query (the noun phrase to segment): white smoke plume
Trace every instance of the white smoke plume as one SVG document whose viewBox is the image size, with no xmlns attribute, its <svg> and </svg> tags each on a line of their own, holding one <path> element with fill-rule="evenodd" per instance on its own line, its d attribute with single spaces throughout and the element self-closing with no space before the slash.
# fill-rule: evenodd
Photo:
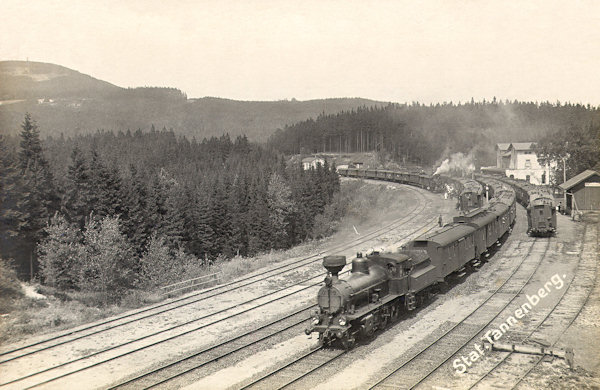
<svg viewBox="0 0 600 390">
<path fill-rule="evenodd" d="M 468 176 L 475 170 L 475 166 L 473 162 L 473 155 L 470 153 L 466 155 L 459 153 L 452 154 L 449 158 L 445 159 L 441 164 L 436 170 L 434 174 L 440 174 L 445 173 L 457 176 Z"/>
</svg>

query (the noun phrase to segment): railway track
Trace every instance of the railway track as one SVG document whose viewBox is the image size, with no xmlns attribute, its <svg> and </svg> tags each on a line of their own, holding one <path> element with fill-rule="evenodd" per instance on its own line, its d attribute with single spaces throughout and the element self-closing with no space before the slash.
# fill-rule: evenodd
<svg viewBox="0 0 600 390">
<path fill-rule="evenodd" d="M 108 389 L 126 389 L 153 388 L 173 381 L 201 368 L 205 368 L 212 363 L 219 362 L 231 355 L 267 341 L 275 336 L 295 329 L 300 325 L 305 324 L 310 310 L 316 306 L 312 305 L 293 312 L 286 316 L 267 323 L 259 327 L 203 349 L 192 354 L 176 360 L 168 364 L 113 385 Z"/>
<path fill-rule="evenodd" d="M 520 344 L 540 340 L 550 340 L 548 332 L 558 333 L 557 340 L 547 347 L 554 347 L 559 338 L 570 326 L 585 305 L 595 283 L 597 267 L 593 251 L 583 249 L 587 240 L 583 240 L 580 249 L 574 277 L 565 282 L 566 286 L 561 289 L 562 293 L 553 306 L 545 308 L 537 308 L 530 321 L 521 325 L 517 331 L 512 331 L 506 335 L 511 340 L 506 342 Z M 476 366 L 469 368 L 467 373 L 462 376 L 459 388 L 469 389 L 514 388 L 541 362 L 543 357 L 531 356 L 524 362 L 524 356 L 510 352 L 495 352 L 496 357 L 486 356 L 485 362 L 478 362 Z M 448 372 L 453 370 L 447 362 L 428 374 L 419 384 L 424 388 L 429 388 L 448 377 Z M 452 357 L 467 356 L 468 352 L 463 350 L 454 354 Z M 540 314 L 539 318 L 535 318 L 535 314 Z"/>
<path fill-rule="evenodd" d="M 345 350 L 333 349 L 332 351 L 314 350 L 309 351 L 282 365 L 278 366 L 262 375 L 243 385 L 242 389 L 253 388 L 266 388 L 271 389 L 275 388 L 279 389 L 288 387 L 303 388 L 307 386 L 307 383 L 301 381 L 304 379 L 324 368 L 345 354 Z M 504 283 L 500 288 L 504 286 L 509 286 L 506 288 L 513 288 L 509 282 L 515 282 L 515 274 L 523 265 L 523 261 L 506 279 Z M 539 266 L 539 262 L 535 266 L 534 270 L 523 276 L 529 280 Z M 533 249 L 535 243 L 532 243 L 530 250 Z M 524 271 L 528 271 L 526 266 Z"/>
<path fill-rule="evenodd" d="M 235 337 L 169 363 L 166 365 L 136 376 L 120 383 L 112 385 L 111 389 L 122 388 L 152 388 L 180 378 L 201 368 L 205 369 L 207 365 L 220 360 L 230 355 L 241 351 L 260 342 L 264 342 L 276 335 L 305 323 L 308 316 L 309 310 L 316 306 L 312 305 L 282 318 L 271 322 L 259 328 Z M 265 330 L 267 331 L 276 324 L 277 328 L 274 332 L 262 334 Z M 203 356 L 208 352 L 215 353 L 217 356 L 209 357 Z M 288 325 L 289 318 L 296 319 Z M 303 315 L 298 316 L 301 312 Z M 247 341 L 243 339 L 250 339 Z M 236 342 L 231 345 L 228 344 Z"/>
<path fill-rule="evenodd" d="M 424 206 L 416 207 L 409 215 L 369 232 L 358 240 L 349 241 L 326 249 L 320 253 L 305 257 L 291 264 L 286 264 L 272 268 L 260 274 L 241 278 L 234 281 L 215 286 L 187 296 L 115 317 L 90 325 L 79 327 L 74 330 L 0 352 L 0 365 L 30 355 L 93 335 L 120 327 L 196 303 L 263 281 L 320 261 L 323 255 L 337 251 L 343 250 L 375 238 L 379 235 L 386 233 L 411 220 L 417 215 L 424 210 Z M 422 197 L 421 193 L 410 187 L 407 188 Z"/>
<path fill-rule="evenodd" d="M 21 389 L 23 385 L 33 387 L 46 384 L 93 367 L 142 350 L 190 333 L 249 311 L 272 302 L 286 297 L 319 284 L 318 282 L 289 293 L 270 301 L 264 302 L 226 317 L 202 325 L 162 339 L 143 346 L 139 346 L 131 350 L 116 355 L 109 358 L 100 360 L 82 367 L 49 377 L 43 375 L 57 369 L 62 369 L 66 366 L 88 360 L 96 359 L 100 354 L 104 354 L 111 351 L 116 352 L 117 349 L 127 345 L 131 345 L 145 339 L 156 336 L 165 332 L 165 331 L 184 326 L 208 317 L 197 318 L 187 322 L 168 329 L 159 331 L 128 342 L 106 348 L 73 360 L 71 360 L 19 377 L 3 383 L 2 385 L 18 384 Z M 392 230 L 398 225 L 403 223 L 415 217 L 420 211 L 416 208 L 409 216 L 401 220 L 387 226 L 387 228 Z M 72 340 L 63 342 L 41 348 L 33 352 L 29 351 L 25 356 L 79 339 L 90 335 L 87 334 L 78 336 Z M 41 375 L 45 377 L 40 381 L 32 383 L 25 380 Z M 241 304 L 210 314 L 209 317 L 243 305 Z M 300 285 L 322 275 L 321 274 L 304 280 L 299 283 Z M 274 293 L 270 293 L 260 297 L 263 298 Z M 93 332 L 96 334 L 107 329 Z M 148 318 L 152 314 L 149 314 L 143 317 Z M 384 228 L 376 230 L 380 233 Z M 297 268 L 301 266 L 292 265 L 292 267 Z M 281 272 L 287 272 L 291 269 L 287 269 Z M 319 258 L 310 262 L 321 260 Z M 430 224 L 435 221 L 427 221 Z M 251 302 L 249 301 L 242 303 L 245 304 Z M 133 322 L 131 318 L 128 323 Z M 113 325 L 112 329 L 118 326 Z M 254 298 L 252 301 L 258 300 Z M 290 288 L 289 285 L 286 289 Z"/>
<path fill-rule="evenodd" d="M 249 383 L 240 388 L 244 390 L 260 388 L 265 389 L 282 389 L 290 386 L 316 371 L 332 363 L 345 354 L 346 350 L 323 348 L 322 347 L 307 352 L 291 361 L 253 380 Z"/>
<path fill-rule="evenodd" d="M 447 362 L 459 351 L 471 342 L 495 320 L 519 295 L 538 270 L 550 246 L 548 241 L 533 240 L 527 251 L 526 257 L 501 285 L 497 288 L 476 308 L 472 311 L 461 321 L 451 325 L 426 346 L 393 368 L 389 373 L 370 385 L 369 389 L 395 389 L 414 388 L 420 384 L 441 366 Z M 537 262 L 532 261 L 539 257 Z M 532 252 L 537 254 L 532 257 Z M 534 252 L 538 250 L 541 254 Z"/>
<path fill-rule="evenodd" d="M 572 325 L 579 316 L 589 300 L 591 294 L 597 281 L 598 265 L 598 255 L 593 255 L 594 251 L 587 251 L 582 253 L 583 266 L 579 267 L 580 271 L 574 278 L 568 289 L 570 290 L 574 300 L 582 301 L 575 310 L 563 299 L 569 291 L 566 291 L 561 300 L 565 306 L 555 312 L 572 314 L 567 324 L 558 334 L 550 346 L 555 347 L 560 340 L 562 336 Z M 539 365 L 542 361 L 544 357 L 536 357 L 531 365 L 518 377 L 516 381 L 510 388 L 514 389 L 520 385 Z M 558 303 L 543 321 L 545 329 L 554 329 L 560 326 L 560 322 L 561 318 L 549 316 L 558 307 Z M 596 242 L 599 242 L 600 230 L 596 226 Z M 576 288 L 571 290 L 571 287 L 575 282 L 578 278 Z M 542 327 L 538 326 L 535 331 Z M 505 361 L 509 356 L 502 360 Z"/>
</svg>

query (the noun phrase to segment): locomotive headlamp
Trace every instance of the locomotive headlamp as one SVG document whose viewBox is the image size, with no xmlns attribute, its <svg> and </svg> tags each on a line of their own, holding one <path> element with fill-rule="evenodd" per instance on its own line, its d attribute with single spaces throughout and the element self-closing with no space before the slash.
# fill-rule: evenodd
<svg viewBox="0 0 600 390">
<path fill-rule="evenodd" d="M 318 317 L 314 317 L 312 320 L 312 324 L 314 325 L 318 325 L 319 323 L 320 322 Z"/>
<path fill-rule="evenodd" d="M 338 321 L 340 326 L 345 326 L 346 324 L 346 318 L 342 316 L 343 317 L 340 317 Z"/>
</svg>

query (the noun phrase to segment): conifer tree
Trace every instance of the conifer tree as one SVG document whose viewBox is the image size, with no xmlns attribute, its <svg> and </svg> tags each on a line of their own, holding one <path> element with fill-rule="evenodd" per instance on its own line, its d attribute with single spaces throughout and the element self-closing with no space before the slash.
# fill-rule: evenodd
<svg viewBox="0 0 600 390">
<path fill-rule="evenodd" d="M 80 229 L 84 228 L 85 218 L 89 217 L 96 203 L 97 203 L 93 197 L 90 176 L 90 171 L 83 155 L 79 148 L 75 147 L 71 154 L 71 163 L 68 168 L 66 187 L 65 194 L 65 198 L 63 202 L 66 213 L 70 222 L 75 224 Z"/>
<path fill-rule="evenodd" d="M 187 244 L 186 246 L 188 251 L 203 261 L 208 261 L 214 237 L 214 232 L 212 229 L 212 218 L 209 195 L 209 189 L 203 184 L 189 190 L 186 197 L 188 204 L 188 211 L 185 215 L 185 233 Z"/>
<path fill-rule="evenodd" d="M 126 208 L 127 219 L 123 221 L 124 232 L 130 241 L 135 252 L 140 256 L 146 247 L 147 241 L 152 230 L 147 213 L 148 207 L 148 191 L 141 175 L 133 165 L 130 165 L 130 173 L 131 177 L 129 179 L 125 202 Z"/>
<path fill-rule="evenodd" d="M 174 179 L 167 174 L 166 171 L 162 170 L 160 179 L 164 184 L 161 186 L 165 192 L 166 197 L 164 203 L 164 212 L 158 233 L 163 236 L 168 246 L 173 250 L 181 245 L 184 237 L 185 215 L 187 206 L 186 201 L 185 189 Z"/>
<path fill-rule="evenodd" d="M 90 207 L 93 211 L 95 217 L 100 218 L 107 216 L 120 216 L 124 219 L 126 219 L 125 211 L 123 201 L 124 196 L 120 176 L 116 164 L 111 168 L 107 167 L 101 158 L 97 150 L 94 147 L 91 152 L 91 157 L 89 167 L 90 199 Z"/>
<path fill-rule="evenodd" d="M 264 185 L 257 179 L 253 181 L 250 190 L 250 205 L 248 215 L 248 252 L 252 255 L 270 248 L 272 243 L 272 231 L 269 218 L 269 212 L 267 200 L 267 193 Z"/>
<path fill-rule="evenodd" d="M 18 235 L 18 212 L 17 205 L 19 177 L 17 171 L 16 156 L 10 152 L 5 140 L 5 136 L 0 135 L 0 257 L 6 258 L 10 258 L 15 256 L 17 248 L 16 240 Z"/>
<path fill-rule="evenodd" d="M 18 162 L 18 174 L 20 178 L 17 191 L 18 195 L 16 211 L 17 228 L 19 236 L 25 244 L 23 253 L 28 255 L 32 276 L 37 270 L 37 263 L 35 254 L 37 242 L 44 236 L 44 229 L 50 217 L 58 208 L 58 198 L 55 188 L 53 177 L 50 171 L 48 162 L 43 155 L 37 124 L 32 119 L 30 115 L 26 114 L 22 127 L 20 147 Z M 26 260 L 21 257 L 21 261 Z"/>
<path fill-rule="evenodd" d="M 226 178 L 216 177 L 212 179 L 213 183 L 211 197 L 211 227 L 214 234 L 210 251 L 213 256 L 216 256 L 222 253 L 228 256 L 232 255 L 231 250 L 227 245 L 230 241 L 230 237 L 231 233 L 230 228 L 231 221 L 228 214 L 227 204 L 228 184 L 225 182 Z"/>
<path fill-rule="evenodd" d="M 231 188 L 228 194 L 227 203 L 228 214 L 230 217 L 231 225 L 229 246 L 233 255 L 237 255 L 246 256 L 248 252 L 248 215 L 249 203 L 247 178 L 245 174 L 237 173 L 234 178 Z"/>
<path fill-rule="evenodd" d="M 271 176 L 268 186 L 267 197 L 270 224 L 273 233 L 272 240 L 273 247 L 277 249 L 289 247 L 292 243 L 290 239 L 290 231 L 291 217 L 295 210 L 295 206 L 292 200 L 292 196 L 290 188 L 280 175 L 275 171 Z"/>
</svg>

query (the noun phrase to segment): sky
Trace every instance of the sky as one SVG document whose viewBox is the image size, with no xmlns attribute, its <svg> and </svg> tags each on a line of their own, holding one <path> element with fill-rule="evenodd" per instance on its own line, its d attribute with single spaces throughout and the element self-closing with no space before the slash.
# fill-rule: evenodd
<svg viewBox="0 0 600 390">
<path fill-rule="evenodd" d="M 336 97 L 359 97 L 385 101 L 435 103 L 490 99 L 565 102 L 600 105 L 600 1 L 469 1 L 465 0 L 425 1 L 408 0 L 388 1 L 348 0 L 344 1 L 232 0 L 191 1 L 137 0 L 70 1 L 58 0 L 1 0 L 0 60 L 25 60 L 55 63 L 122 87 L 161 86 L 180 88 L 191 98 L 211 96 L 242 100 L 314 99 Z"/>
</svg>

